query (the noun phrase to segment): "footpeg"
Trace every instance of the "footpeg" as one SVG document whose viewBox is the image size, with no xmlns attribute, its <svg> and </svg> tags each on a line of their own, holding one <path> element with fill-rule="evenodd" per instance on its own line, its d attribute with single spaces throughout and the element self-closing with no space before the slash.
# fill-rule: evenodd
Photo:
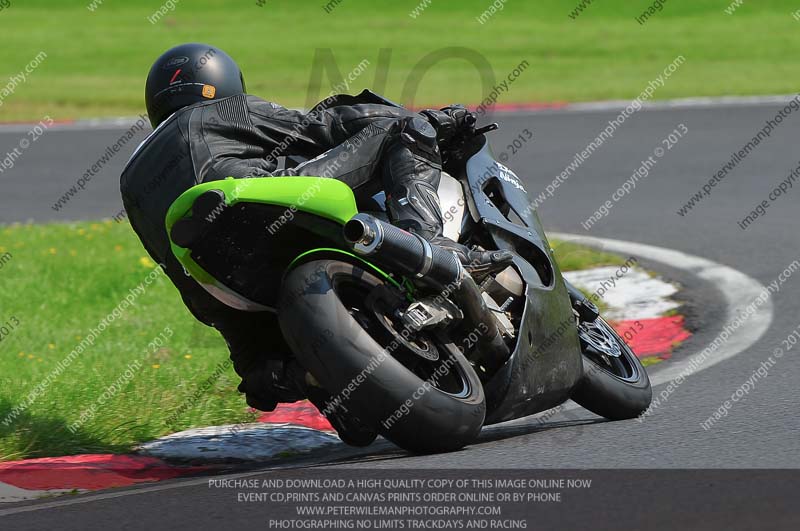
<svg viewBox="0 0 800 531">
<path fill-rule="evenodd" d="M 413 330 L 418 332 L 423 329 L 441 325 L 446 325 L 454 320 L 463 318 L 463 314 L 455 307 L 447 308 L 445 304 L 437 304 L 432 301 L 418 301 L 411 304 L 401 315 L 402 320 Z"/>
</svg>

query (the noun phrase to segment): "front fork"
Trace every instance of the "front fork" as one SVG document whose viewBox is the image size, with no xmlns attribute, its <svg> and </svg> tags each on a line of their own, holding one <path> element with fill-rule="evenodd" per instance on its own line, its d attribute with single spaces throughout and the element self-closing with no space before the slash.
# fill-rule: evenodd
<svg viewBox="0 0 800 531">
<path fill-rule="evenodd" d="M 599 315 L 599 310 L 595 304 L 588 300 L 588 299 L 580 290 L 565 279 L 563 280 L 567 288 L 572 306 L 575 311 L 582 322 L 592 322 L 596 320 Z"/>
</svg>

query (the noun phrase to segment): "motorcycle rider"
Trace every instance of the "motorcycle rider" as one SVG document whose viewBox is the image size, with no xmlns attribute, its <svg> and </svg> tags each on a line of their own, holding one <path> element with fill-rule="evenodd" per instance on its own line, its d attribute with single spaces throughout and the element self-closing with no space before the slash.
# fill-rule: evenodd
<svg viewBox="0 0 800 531">
<path fill-rule="evenodd" d="M 443 224 L 437 191 L 441 168 L 440 143 L 444 143 L 476 120 L 462 105 L 414 113 L 365 90 L 359 96 L 337 95 L 304 114 L 246 94 L 244 78 L 237 64 L 223 51 L 210 45 L 191 43 L 171 48 L 156 60 L 147 76 L 145 99 L 153 133 L 137 148 L 121 175 L 121 192 L 129 220 L 150 256 L 160 264 L 179 291 L 185 304 L 197 320 L 220 331 L 228 345 L 236 373 L 243 379 L 239 387 L 251 407 L 271 412 L 278 402 L 292 402 L 308 396 L 319 408 L 321 400 L 314 389 L 303 384 L 304 378 L 296 364 L 287 363 L 291 354 L 272 313 L 237 311 L 214 298 L 183 270 L 171 251 L 164 221 L 168 208 L 179 195 L 196 184 L 231 177 L 240 178 L 299 175 L 330 176 L 349 184 L 360 203 L 383 189 L 386 193 L 386 204 L 391 222 L 455 253 L 468 271 L 479 272 L 504 267 L 512 257 L 507 251 L 471 250 L 441 235 Z M 376 435 L 351 419 L 328 415 L 336 430 L 354 444 L 368 444 Z M 297 166 L 278 169 L 278 157 L 290 156 L 308 158 Z M 339 157 L 347 149 L 352 156 Z"/>
</svg>

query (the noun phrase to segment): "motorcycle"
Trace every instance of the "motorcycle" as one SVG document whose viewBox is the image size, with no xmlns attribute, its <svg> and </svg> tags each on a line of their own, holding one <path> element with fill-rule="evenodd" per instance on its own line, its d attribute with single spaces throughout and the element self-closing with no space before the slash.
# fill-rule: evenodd
<svg viewBox="0 0 800 531">
<path fill-rule="evenodd" d="M 486 134 L 498 127 L 492 124 L 460 136 L 447 152 L 439 190 L 445 235 L 464 244 L 488 250 L 511 250 L 515 259 L 506 268 L 476 279 L 467 273 L 454 255 L 390 224 L 379 197 L 359 211 L 352 189 L 338 180 L 312 177 L 233 178 L 196 185 L 174 201 L 165 219 L 173 253 L 189 274 L 219 301 L 239 310 L 276 313 L 284 336 L 299 364 L 307 371 L 306 382 L 327 392 L 323 413 L 349 414 L 407 451 L 425 453 L 456 450 L 475 441 L 482 427 L 543 412 L 571 399 L 596 414 L 614 420 L 635 418 L 648 408 L 652 394 L 647 373 L 635 354 L 586 297 L 563 278 L 538 216 L 518 175 L 494 159 Z"/>
</svg>

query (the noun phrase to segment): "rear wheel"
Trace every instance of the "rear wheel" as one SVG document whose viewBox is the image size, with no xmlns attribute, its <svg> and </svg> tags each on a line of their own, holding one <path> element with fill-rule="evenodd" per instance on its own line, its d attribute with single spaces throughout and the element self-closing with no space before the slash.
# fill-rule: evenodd
<svg viewBox="0 0 800 531">
<path fill-rule="evenodd" d="M 455 345 L 444 336 L 428 332 L 416 333 L 403 325 L 394 311 L 400 301 L 399 292 L 370 271 L 348 263 L 334 260 L 320 260 L 300 265 L 286 276 L 279 308 L 279 319 L 283 333 L 299 361 L 332 397 L 332 407 L 343 408 L 399 446 L 410 451 L 424 453 L 455 450 L 473 442 L 480 432 L 485 415 L 485 401 L 482 386 L 474 370 Z"/>
<path fill-rule="evenodd" d="M 585 408 L 608 419 L 619 420 L 634 418 L 640 415 L 649 407 L 652 397 L 652 390 L 647 372 L 631 349 L 610 325 L 601 316 L 591 321 L 582 321 L 579 325 L 579 337 L 583 356 L 584 376 L 573 392 L 572 399 Z"/>
</svg>

